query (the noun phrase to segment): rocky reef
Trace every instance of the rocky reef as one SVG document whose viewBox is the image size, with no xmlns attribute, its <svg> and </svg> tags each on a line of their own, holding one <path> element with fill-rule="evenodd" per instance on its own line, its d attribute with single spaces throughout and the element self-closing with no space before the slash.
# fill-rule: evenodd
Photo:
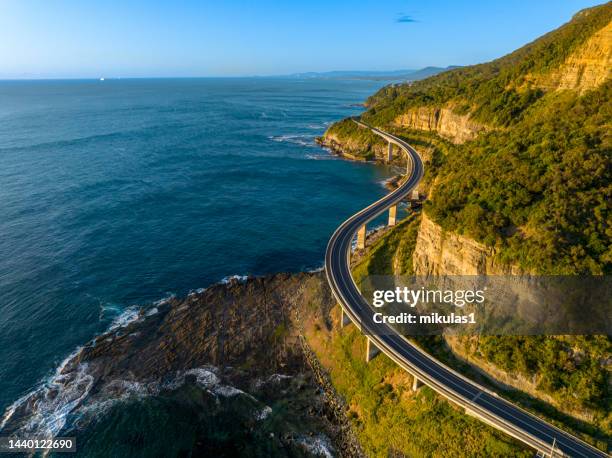
<svg viewBox="0 0 612 458">
<path fill-rule="evenodd" d="M 124 453 L 143 455 L 151 444 L 177 425 L 186 424 L 184 431 L 177 431 L 179 449 L 164 449 L 169 453 L 214 454 L 220 457 L 239 452 L 259 456 L 360 456 L 360 451 L 333 391 L 308 351 L 300 334 L 299 319 L 308 320 L 329 312 L 334 303 L 321 273 L 292 275 L 283 274 L 217 284 L 181 299 L 173 298 L 146 308 L 132 310 L 121 321 L 70 356 L 46 383 L 14 404 L 2 420 L 2 433 L 35 433 L 39 435 L 74 434 L 79 438 L 81 451 L 87 456 L 87 445 L 100 441 L 101 430 L 108 434 L 110 442 Z M 173 418 L 155 434 L 142 427 L 126 433 L 139 421 L 150 425 L 167 414 Z M 129 421 L 119 408 L 131 410 Z M 119 453 L 118 449 L 108 449 L 109 454 Z M 154 413 L 142 419 L 153 407 Z M 91 449 L 100 451 L 100 443 Z"/>
</svg>

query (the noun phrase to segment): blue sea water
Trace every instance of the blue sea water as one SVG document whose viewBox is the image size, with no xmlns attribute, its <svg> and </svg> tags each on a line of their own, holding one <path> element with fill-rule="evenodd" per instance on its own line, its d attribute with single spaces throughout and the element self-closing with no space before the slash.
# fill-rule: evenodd
<svg viewBox="0 0 612 458">
<path fill-rule="evenodd" d="M 328 237 L 342 220 L 386 192 L 380 183 L 392 173 L 384 167 L 338 160 L 313 143 L 331 121 L 360 112 L 359 104 L 383 82 L 361 81 L 246 78 L 242 79 L 176 79 L 81 81 L 0 81 L 0 412 L 50 374 L 69 353 L 104 329 L 129 305 L 150 303 L 171 294 L 182 295 L 232 275 L 258 275 L 280 271 L 296 271 L 321 267 Z"/>
</svg>

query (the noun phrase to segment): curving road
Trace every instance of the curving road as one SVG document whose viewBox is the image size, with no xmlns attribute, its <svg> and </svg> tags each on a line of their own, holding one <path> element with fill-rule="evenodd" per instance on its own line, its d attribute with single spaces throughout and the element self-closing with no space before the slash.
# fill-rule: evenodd
<svg viewBox="0 0 612 458">
<path fill-rule="evenodd" d="M 397 189 L 346 220 L 333 234 L 328 244 L 325 259 L 325 269 L 328 282 L 336 299 L 353 323 L 383 352 L 400 366 L 449 400 L 465 408 L 466 412 L 503 431 L 548 456 L 563 457 L 608 457 L 609 455 L 499 397 L 494 393 L 464 377 L 443 364 L 416 346 L 388 325 L 374 323 L 372 319 L 373 313 L 370 306 L 360 293 L 352 277 L 350 269 L 350 253 L 352 240 L 361 227 L 408 196 L 423 176 L 423 164 L 416 150 L 403 140 L 359 121 L 353 120 L 362 127 L 368 128 L 389 142 L 398 146 L 406 154 L 409 173 L 405 180 Z"/>
</svg>

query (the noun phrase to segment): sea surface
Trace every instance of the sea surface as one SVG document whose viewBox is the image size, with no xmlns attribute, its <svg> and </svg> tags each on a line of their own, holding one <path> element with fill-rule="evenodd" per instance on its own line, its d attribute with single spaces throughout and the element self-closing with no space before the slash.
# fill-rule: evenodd
<svg viewBox="0 0 612 458">
<path fill-rule="evenodd" d="M 332 121 L 361 112 L 360 102 L 382 85 L 381 81 L 246 78 L 242 79 L 176 79 L 81 81 L 0 81 L 0 414 L 19 398 L 35 389 L 79 346 L 111 326 L 130 306 L 149 304 L 174 294 L 180 296 L 235 275 L 260 275 L 280 271 L 296 271 L 320 268 L 329 236 L 342 220 L 386 193 L 381 183 L 392 174 L 388 168 L 339 160 L 313 142 Z"/>
</svg>

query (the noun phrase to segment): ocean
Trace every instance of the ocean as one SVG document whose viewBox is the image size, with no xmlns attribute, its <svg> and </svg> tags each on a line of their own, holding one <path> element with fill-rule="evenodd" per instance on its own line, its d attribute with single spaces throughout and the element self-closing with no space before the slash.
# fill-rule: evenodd
<svg viewBox="0 0 612 458">
<path fill-rule="evenodd" d="M 182 296 L 229 277 L 321 268 L 328 237 L 344 219 L 386 193 L 381 183 L 393 173 L 386 167 L 339 160 L 313 142 L 334 120 L 363 111 L 358 104 L 384 84 L 379 81 L 272 78 L 240 78 L 232 79 L 163 79 L 39 81 L 0 81 L 0 409 L 3 413 L 15 400 L 37 388 L 78 347 L 126 316 L 131 306 L 149 304 L 172 295 Z"/>
</svg>

